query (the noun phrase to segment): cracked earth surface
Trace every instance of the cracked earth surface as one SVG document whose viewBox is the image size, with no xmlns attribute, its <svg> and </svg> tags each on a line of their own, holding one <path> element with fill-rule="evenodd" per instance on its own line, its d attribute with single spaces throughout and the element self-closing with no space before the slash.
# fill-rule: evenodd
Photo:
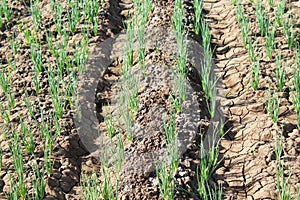
<svg viewBox="0 0 300 200">
<path fill-rule="evenodd" d="M 265 54 L 261 48 L 262 67 L 261 84 L 259 90 L 253 91 L 250 84 L 251 66 L 247 52 L 242 43 L 242 38 L 239 25 L 236 19 L 236 8 L 227 0 L 210 0 L 204 2 L 204 12 L 207 19 L 213 36 L 212 43 L 216 47 L 214 57 L 218 72 L 224 85 L 220 93 L 224 98 L 221 102 L 228 120 L 226 127 L 229 131 L 220 142 L 220 152 L 223 160 L 213 176 L 213 181 L 223 183 L 224 199 L 278 199 L 278 193 L 276 183 L 276 161 L 274 153 L 275 142 L 279 131 L 283 130 L 284 151 L 283 156 L 286 166 L 285 174 L 293 173 L 290 180 L 293 193 L 296 187 L 300 188 L 299 180 L 300 174 L 300 136 L 296 126 L 296 119 L 288 92 L 285 92 L 281 105 L 279 123 L 274 125 L 265 109 L 266 93 L 268 84 L 275 85 L 274 74 L 274 62 L 270 62 L 264 58 Z M 82 188 L 80 182 L 82 170 L 88 173 L 99 171 L 101 163 L 88 152 L 72 120 L 74 113 L 70 110 L 65 113 L 62 122 L 62 134 L 56 138 L 53 155 L 54 169 L 46 184 L 46 199 L 81 199 Z M 131 0 L 106 1 L 106 6 L 101 16 L 101 26 L 99 36 L 92 36 L 89 42 L 91 51 L 100 42 L 119 33 L 122 28 L 122 18 L 132 12 L 133 5 Z M 159 199 L 159 191 L 155 173 L 149 171 L 145 174 L 135 174 L 123 178 L 120 193 L 123 199 Z M 185 190 L 196 193 L 196 170 L 199 160 L 199 135 L 196 135 L 182 156 L 176 180 Z M 24 46 L 21 50 L 17 63 L 18 70 L 13 79 L 16 98 L 21 98 L 25 87 L 29 94 L 33 94 L 32 75 L 29 65 L 28 47 Z M 153 1 L 154 7 L 149 23 L 159 28 L 171 23 L 172 19 L 171 15 L 174 2 L 170 1 Z M 8 191 L 9 183 L 9 175 L 6 171 L 12 171 L 8 144 L 4 141 L 1 133 L 1 145 L 3 150 L 3 168 L 0 174 L 0 186 L 1 198 L 5 199 L 2 191 Z M 18 28 L 13 28 L 18 22 L 14 21 L 7 30 L 1 26 L 0 42 L 1 58 L 4 68 L 7 67 L 7 59 L 12 53 L 7 46 L 13 29 L 18 33 Z M 44 81 L 42 89 L 43 96 L 38 100 L 32 97 L 32 101 L 36 106 L 40 102 L 46 110 L 52 110 L 49 94 L 47 90 L 47 74 L 42 74 Z M 150 90 L 148 84 L 144 90 L 154 95 L 150 98 L 142 97 L 145 103 L 166 100 L 163 94 L 167 95 L 168 88 L 160 87 Z M 153 141 L 143 140 L 143 145 L 136 144 L 137 149 L 143 151 L 163 146 L 162 136 L 158 134 L 153 134 Z M 42 7 L 43 24 L 54 31 L 53 18 L 50 11 L 50 1 L 43 1 L 40 6 Z M 281 34 L 277 38 L 285 60 L 291 65 L 294 61 L 292 52 L 288 50 L 287 45 Z M 18 123 L 17 111 L 26 116 L 26 107 L 18 100 L 16 108 L 17 109 L 13 110 L 12 123 Z M 198 199 L 196 195 L 188 194 L 177 188 L 176 190 L 175 199 Z M 29 12 L 24 4 L 13 2 L 14 11 L 28 16 Z M 191 1 L 186 1 L 187 19 L 193 18 L 193 9 Z M 155 53 L 152 48 L 152 53 L 148 52 L 152 60 L 159 60 L 161 65 L 167 60 L 155 57 Z M 299 3 L 291 1 L 293 12 L 299 15 Z M 93 85 L 86 85 L 92 88 L 97 88 L 100 75 L 97 71 Z M 254 20 L 253 6 L 245 2 L 246 9 Z M 208 121 L 201 115 L 200 128 L 206 129 Z M 45 60 L 51 64 L 54 59 L 49 52 L 45 51 Z M 200 98 L 203 94 L 198 90 L 198 103 L 205 105 Z M 287 76 L 291 77 L 294 67 L 289 67 Z M 32 22 L 26 18 L 22 21 L 33 27 Z M 35 155 L 43 160 L 43 153 L 38 151 Z M 18 34 L 18 39 L 24 42 L 24 35 Z M 145 124 L 152 118 L 146 115 L 147 120 L 140 122 Z M 81 40 L 75 34 L 72 39 L 76 41 Z M 252 33 L 257 32 L 257 28 L 253 24 Z M 207 110 L 200 109 L 204 116 L 207 115 Z M 0 100 L 4 101 L 5 97 L 1 92 Z M 36 116 L 39 117 L 39 110 L 35 107 Z M 39 144 L 40 139 L 37 135 L 35 143 Z M 298 40 L 300 35 L 299 26 L 297 26 Z M 93 102 L 95 98 L 91 97 L 88 101 Z M 119 67 L 120 63 L 115 63 L 115 68 Z M 96 122 L 97 118 L 92 118 L 91 121 Z M 24 156 L 24 160 L 29 160 L 29 157 Z M 26 174 L 28 180 L 31 174 Z M 45 33 L 41 32 L 41 39 Z M 167 55 L 167 59 L 173 56 Z M 34 124 L 33 130 L 37 129 Z M 45 118 L 49 117 L 46 113 Z"/>
<path fill-rule="evenodd" d="M 231 129 L 225 137 L 221 141 L 220 146 L 223 157 L 223 165 L 216 171 L 215 175 L 216 179 L 222 181 L 225 194 L 225 199 L 278 199 L 278 192 L 276 184 L 276 161 L 274 152 L 275 146 L 275 142 L 280 130 L 283 129 L 284 136 L 284 158 L 287 162 L 286 164 L 285 175 L 289 174 L 290 169 L 293 173 L 291 180 L 292 189 L 294 192 L 299 185 L 300 170 L 299 165 L 300 160 L 299 151 L 299 131 L 296 126 L 295 115 L 293 112 L 290 99 L 283 99 L 280 111 L 281 118 L 278 124 L 273 124 L 268 114 L 265 109 L 266 95 L 266 90 L 262 87 L 267 87 L 267 83 L 270 83 L 268 76 L 272 77 L 270 67 L 274 69 L 274 65 L 270 65 L 265 59 L 266 55 L 261 59 L 262 67 L 265 71 L 266 75 L 261 79 L 262 85 L 256 92 L 251 89 L 251 66 L 247 51 L 243 46 L 241 33 L 239 25 L 236 19 L 236 8 L 232 6 L 230 1 L 205 1 L 204 6 L 208 12 L 207 17 L 210 21 L 209 25 L 213 35 L 212 43 L 216 46 L 215 54 L 216 64 L 221 70 L 221 75 L 225 87 L 223 94 L 227 99 L 223 104 L 227 111 L 226 115 L 230 124 Z M 286 42 L 281 48 L 289 62 L 293 56 L 286 47 Z M 295 4 L 294 11 L 299 10 L 299 4 Z M 271 82 L 273 86 L 275 81 Z"/>
</svg>

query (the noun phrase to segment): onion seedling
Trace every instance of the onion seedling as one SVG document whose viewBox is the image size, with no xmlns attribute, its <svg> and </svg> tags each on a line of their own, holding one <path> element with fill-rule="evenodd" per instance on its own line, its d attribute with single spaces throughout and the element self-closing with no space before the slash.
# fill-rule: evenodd
<svg viewBox="0 0 300 200">
<path fill-rule="evenodd" d="M 269 88 L 268 92 L 267 107 L 267 111 L 268 111 L 271 118 L 273 122 L 273 123 L 277 123 L 279 115 L 280 101 L 281 103 L 281 96 L 280 98 L 275 90 L 274 89 L 273 94 Z"/>
<path fill-rule="evenodd" d="M 194 4 L 195 18 L 195 34 L 198 35 L 200 31 L 200 17 L 202 12 L 203 6 L 203 1 L 201 0 L 194 0 Z"/>
<path fill-rule="evenodd" d="M 251 84 L 253 89 L 256 90 L 257 90 L 259 83 L 259 79 L 260 63 L 258 58 L 256 62 L 251 65 L 253 65 L 252 70 Z"/>
<path fill-rule="evenodd" d="M 281 93 L 283 90 L 283 89 L 285 82 L 286 76 L 286 72 L 285 67 L 281 66 L 281 54 L 279 53 L 276 57 L 276 78 L 278 89 Z"/>
</svg>

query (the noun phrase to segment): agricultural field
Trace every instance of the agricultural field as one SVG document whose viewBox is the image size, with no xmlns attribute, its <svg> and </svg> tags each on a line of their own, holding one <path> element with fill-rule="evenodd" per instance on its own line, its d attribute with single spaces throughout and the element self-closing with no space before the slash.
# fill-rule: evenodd
<svg viewBox="0 0 300 200">
<path fill-rule="evenodd" d="M 0 0 L 0 199 L 66 200 L 81 199 L 95 200 L 102 199 L 193 199 L 197 200 L 246 199 L 300 200 L 300 1 L 289 0 L 136 0 Z"/>
</svg>

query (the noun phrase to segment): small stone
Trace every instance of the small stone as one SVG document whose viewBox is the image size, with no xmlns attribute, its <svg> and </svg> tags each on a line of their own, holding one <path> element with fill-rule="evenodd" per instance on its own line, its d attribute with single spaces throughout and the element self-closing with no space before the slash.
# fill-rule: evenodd
<svg viewBox="0 0 300 200">
<path fill-rule="evenodd" d="M 48 195 L 46 197 L 45 196 L 43 200 L 55 200 L 57 199 L 52 196 Z"/>
<path fill-rule="evenodd" d="M 256 191 L 253 195 L 254 199 L 269 199 L 271 196 L 270 191 L 266 190 L 265 191 L 262 187 L 260 190 Z"/>
<path fill-rule="evenodd" d="M 60 179 L 61 178 L 61 174 L 58 172 L 56 171 L 52 173 L 52 176 L 57 179 Z"/>
<path fill-rule="evenodd" d="M 189 181 L 190 183 L 191 181 L 190 177 L 184 177 L 183 179 L 183 183 L 187 185 L 188 185 Z"/>
<path fill-rule="evenodd" d="M 69 183 L 65 182 L 61 182 L 60 185 L 60 186 L 64 192 L 68 193 L 71 189 L 73 185 Z"/>
<path fill-rule="evenodd" d="M 288 154 L 292 156 L 296 156 L 296 149 L 295 148 L 291 148 L 288 152 Z"/>
<path fill-rule="evenodd" d="M 269 175 L 270 174 L 272 176 L 276 174 L 276 165 L 275 167 L 272 165 L 270 166 L 266 169 Z"/>
<path fill-rule="evenodd" d="M 295 129 L 291 132 L 287 134 L 289 135 L 289 137 L 294 140 L 298 137 L 300 136 L 299 134 L 299 130 Z"/>
<path fill-rule="evenodd" d="M 6 183 L 2 180 L 0 180 L 0 190 L 2 190 L 5 184 Z"/>
<path fill-rule="evenodd" d="M 187 172 L 185 171 L 182 171 L 178 172 L 178 173 L 180 177 L 185 177 L 183 176 L 187 175 Z"/>
<path fill-rule="evenodd" d="M 68 168 L 69 169 L 65 169 L 62 173 L 64 175 L 69 176 L 67 177 L 72 177 L 73 181 L 79 182 L 79 178 L 78 174 L 75 173 L 74 170 L 72 170 Z"/>
<path fill-rule="evenodd" d="M 71 177 L 63 175 L 60 181 L 60 186 L 64 192 L 68 193 L 71 189 L 76 183 L 76 181 L 74 181 Z"/>
<path fill-rule="evenodd" d="M 59 185 L 59 181 L 56 179 L 52 177 L 49 177 L 48 180 L 48 185 L 52 188 L 57 187 Z"/>
<path fill-rule="evenodd" d="M 153 179 L 152 184 L 155 186 L 157 186 L 159 182 L 158 183 L 158 178 L 157 177 Z"/>
</svg>

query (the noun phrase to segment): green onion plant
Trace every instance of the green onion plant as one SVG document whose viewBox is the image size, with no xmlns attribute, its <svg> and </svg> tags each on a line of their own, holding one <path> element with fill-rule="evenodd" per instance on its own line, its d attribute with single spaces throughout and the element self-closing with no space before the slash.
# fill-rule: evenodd
<svg viewBox="0 0 300 200">
<path fill-rule="evenodd" d="M 266 49 L 267 55 L 269 59 L 272 59 L 273 54 L 272 54 L 274 50 L 276 47 L 275 34 L 276 28 L 277 27 L 273 26 L 272 30 L 267 32 L 266 35 Z"/>
<path fill-rule="evenodd" d="M 281 54 L 279 54 L 281 53 L 277 54 L 276 59 L 276 78 L 278 89 L 281 93 L 283 90 L 283 89 L 285 82 L 286 76 L 286 72 L 285 67 L 281 66 Z"/>
<path fill-rule="evenodd" d="M 295 45 L 296 36 L 296 34 L 293 30 L 293 26 L 294 26 L 292 22 L 291 21 L 291 16 L 290 14 L 286 20 L 282 20 L 284 21 L 283 24 L 284 33 L 285 33 L 289 49 L 293 49 Z"/>
<path fill-rule="evenodd" d="M 285 11 L 286 0 L 281 0 L 279 4 L 277 6 L 277 10 L 275 18 L 275 20 L 278 26 L 282 26 L 283 20 L 284 11 Z"/>
<path fill-rule="evenodd" d="M 104 116 L 104 118 L 106 129 L 107 132 L 109 137 L 112 138 L 116 133 L 115 126 L 112 115 L 113 114 L 109 113 L 108 114 Z"/>
<path fill-rule="evenodd" d="M 282 134 L 280 134 L 279 137 L 276 142 L 275 149 L 275 155 L 277 164 L 276 177 L 277 188 L 279 193 L 279 199 L 282 200 L 291 200 L 293 199 L 291 193 L 291 184 L 290 186 L 289 181 L 290 179 L 292 174 L 290 172 L 289 174 L 287 178 L 286 178 L 284 173 L 285 169 L 283 159 L 282 160 L 283 147 Z"/>
<path fill-rule="evenodd" d="M 33 136 L 32 130 L 30 130 L 30 129 L 26 123 L 25 123 L 23 118 L 21 116 L 20 118 L 20 122 L 22 133 L 22 140 L 25 147 L 25 150 L 28 155 L 34 153 L 34 148 L 35 146 Z"/>
<path fill-rule="evenodd" d="M 69 8 L 67 13 L 69 25 L 70 32 L 73 34 L 75 33 L 77 24 L 79 23 L 80 19 L 80 10 L 78 2 L 69 1 L 68 6 Z"/>
<path fill-rule="evenodd" d="M 203 1 L 201 0 L 194 0 L 194 4 L 195 18 L 195 26 L 194 31 L 195 29 L 195 33 L 197 36 L 200 32 L 200 19 L 203 7 Z"/>
<path fill-rule="evenodd" d="M 261 2 L 257 2 L 256 7 L 255 5 L 255 10 L 256 18 L 257 18 L 260 29 L 260 32 L 262 36 L 266 36 L 266 35 L 269 30 L 270 20 L 269 13 L 267 16 L 266 11 Z"/>
<path fill-rule="evenodd" d="M 259 79 L 260 63 L 258 58 L 256 62 L 251 65 L 253 65 L 252 70 L 251 84 L 253 89 L 256 90 L 257 90 L 259 83 Z"/>
<path fill-rule="evenodd" d="M 83 187 L 82 199 L 90 199 L 92 200 L 101 199 L 101 192 L 100 183 L 97 178 L 97 176 L 95 172 L 94 172 L 89 176 L 82 173 L 81 178 L 81 184 Z M 104 187 L 103 190 L 105 189 Z"/>
<path fill-rule="evenodd" d="M 17 184 L 18 188 L 17 192 L 21 199 L 27 199 L 28 195 L 27 190 L 25 183 L 25 176 L 24 178 L 25 172 L 23 160 L 23 155 L 22 150 L 20 145 L 16 145 L 16 144 L 20 144 L 20 138 L 18 133 L 14 130 L 12 132 L 11 140 L 12 140 L 10 144 L 9 143 L 10 150 L 12 154 L 13 161 L 13 165 L 17 175 Z"/>
<path fill-rule="evenodd" d="M 268 111 L 271 118 L 273 122 L 273 123 L 277 123 L 279 115 L 279 111 L 281 99 L 275 90 L 272 92 L 269 88 L 268 92 L 267 107 L 267 111 Z"/>
<path fill-rule="evenodd" d="M 46 185 L 44 178 L 45 174 L 44 167 L 40 170 L 38 167 L 38 164 L 35 162 L 34 161 L 33 178 L 32 182 L 33 186 L 33 190 L 32 199 L 38 200 L 42 200 L 43 199 L 45 195 L 45 191 Z"/>
<path fill-rule="evenodd" d="M 30 2 L 31 14 L 32 20 L 34 24 L 36 32 L 37 30 L 38 32 L 40 25 L 41 13 L 38 5 L 39 1 L 40 0 L 31 0 Z"/>
<path fill-rule="evenodd" d="M 164 200 L 170 200 L 174 199 L 175 184 L 175 180 L 173 176 L 170 174 L 173 174 L 172 168 L 171 170 L 170 167 L 165 164 L 158 167 L 157 167 L 156 171 L 158 179 L 158 183 L 160 191 Z"/>
</svg>

